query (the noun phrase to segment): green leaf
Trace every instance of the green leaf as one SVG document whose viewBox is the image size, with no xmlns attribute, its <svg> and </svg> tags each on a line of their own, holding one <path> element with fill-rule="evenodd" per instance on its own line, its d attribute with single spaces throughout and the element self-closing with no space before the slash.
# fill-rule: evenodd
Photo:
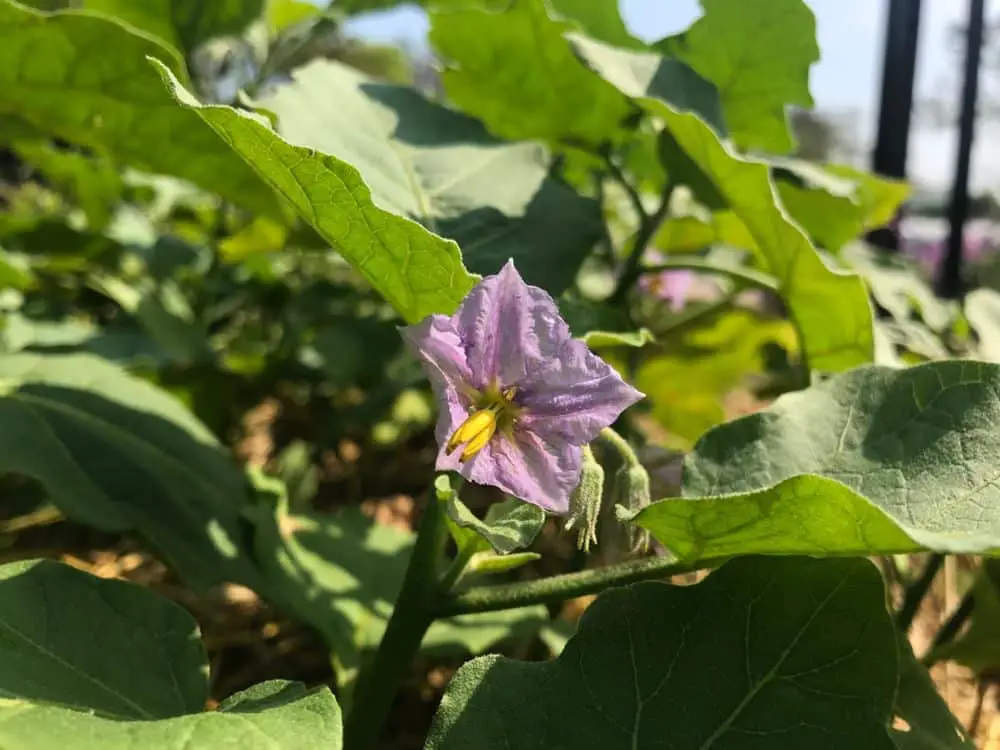
<svg viewBox="0 0 1000 750">
<path fill-rule="evenodd" d="M 855 181 L 858 189 L 858 196 L 863 209 L 863 224 L 866 231 L 884 226 L 895 217 L 901 205 L 909 198 L 911 191 L 910 186 L 905 182 L 873 174 L 844 165 L 834 164 L 825 164 L 823 169 L 833 175 L 847 178 Z"/>
<path fill-rule="evenodd" d="M 649 356 L 639 365 L 634 378 L 635 387 L 646 394 L 653 418 L 670 433 L 678 447 L 687 449 L 707 430 L 724 421 L 723 399 L 730 392 L 745 382 L 748 377 L 762 373 L 765 364 L 764 351 L 768 344 L 779 344 L 790 350 L 795 344 L 794 330 L 786 321 L 768 320 L 750 311 L 739 309 L 715 315 L 700 326 L 661 336 L 665 351 Z"/>
<path fill-rule="evenodd" d="M 265 480 L 263 495 L 256 514 L 256 548 L 274 600 L 320 631 L 341 668 L 348 674 L 357 667 L 362 654 L 378 646 L 402 583 L 414 539 L 414 534 L 374 523 L 355 509 L 346 509 L 336 515 L 289 514 L 283 489 L 274 485 L 274 480 Z M 543 605 L 497 612 L 467 615 L 437 621 L 427 634 L 421 647 L 426 651 L 449 653 L 479 653 L 502 639 L 531 637 L 548 617 Z"/>
<path fill-rule="evenodd" d="M 243 545 L 242 507 L 247 495 L 244 477 L 208 430 L 169 395 L 99 358 L 88 355 L 44 355 L 26 353 L 0 356 L 0 474 L 15 473 L 39 481 L 52 501 L 70 518 L 112 532 L 138 531 L 190 584 L 200 588 L 222 581 L 238 581 L 257 589 L 261 583 Z"/>
<path fill-rule="evenodd" d="M 998 403 L 1000 366 L 968 361 L 934 362 L 904 370 L 871 366 L 833 377 L 820 385 L 782 397 L 766 410 L 719 427 L 706 434 L 685 461 L 682 499 L 657 501 L 634 518 L 674 553 L 687 558 L 763 553 L 775 554 L 868 555 L 931 549 L 971 554 L 1000 548 L 1000 501 L 996 484 Z"/>
<path fill-rule="evenodd" d="M 180 177 L 251 210 L 281 217 L 283 211 L 270 188 L 193 113 L 178 107 L 164 88 L 145 57 L 164 59 L 176 72 L 184 69 L 176 54 L 153 38 L 136 33 L 112 19 L 76 11 L 41 13 L 4 0 L 0 0 L 0 115 L 16 115 L 43 132 L 110 157 L 140 170 Z M 53 54 L 39 55 L 41 49 L 59 50 Z"/>
<path fill-rule="evenodd" d="M 906 722 L 908 729 L 892 729 L 892 736 L 898 750 L 975 750 L 975 745 L 960 722 L 951 712 L 933 682 L 928 672 L 915 658 L 905 637 L 899 637 L 899 681 L 894 708 L 895 714 Z"/>
<path fill-rule="evenodd" d="M 576 27 L 573 23 L 550 17 L 544 0 L 511 0 L 500 12 L 482 7 L 431 10 L 430 41 L 446 65 L 441 77 L 451 100 L 462 110 L 482 120 L 496 135 L 513 140 L 537 138 L 548 141 L 578 141 L 594 146 L 616 133 L 629 111 L 627 100 L 611 86 L 587 73 L 563 35 Z"/>
<path fill-rule="evenodd" d="M 857 195 L 856 187 L 853 182 L 827 174 L 819 166 L 796 160 L 783 160 L 777 162 L 772 170 L 781 202 L 788 213 L 818 245 L 833 253 L 837 252 L 847 243 L 858 238 L 864 232 L 864 209 Z"/>
<path fill-rule="evenodd" d="M 656 71 L 670 62 L 659 56 L 618 50 L 578 35 L 571 36 L 576 49 L 600 75 L 617 86 L 663 122 L 679 146 L 713 184 L 756 241 L 755 257 L 762 269 L 774 276 L 803 340 L 804 353 L 811 368 L 823 371 L 839 371 L 872 361 L 874 344 L 871 307 L 863 284 L 857 275 L 835 271 L 826 266 L 802 230 L 790 220 L 776 197 L 767 164 L 737 155 L 728 144 L 722 142 L 701 118 L 670 103 L 670 91 L 660 93 Z"/>
<path fill-rule="evenodd" d="M 978 354 L 985 359 L 1000 362 L 1000 293 L 986 287 L 973 290 L 967 295 L 964 301 L 964 313 L 970 325 L 975 332 L 978 339 Z"/>
<path fill-rule="evenodd" d="M 0 290 L 9 289 L 25 290 L 33 286 L 36 280 L 28 264 L 21 258 L 13 256 L 0 248 Z"/>
<path fill-rule="evenodd" d="M 464 268 L 457 245 L 430 232 L 413 221 L 377 205 L 358 170 L 335 157 L 290 144 L 249 113 L 226 106 L 199 104 L 164 65 L 155 63 L 165 82 L 184 109 L 195 114 L 216 131 L 218 137 L 251 165 L 280 194 L 287 198 L 293 207 L 391 303 L 405 320 L 412 324 L 433 313 L 452 313 L 475 281 Z M 356 129 L 354 133 L 364 138 L 364 130 Z"/>
<path fill-rule="evenodd" d="M 208 695 L 208 668 L 195 621 L 182 607 L 134 584 L 101 579 L 57 562 L 37 560 L 0 565 L 0 645 L 0 697 L 51 703 L 133 719 L 159 719 L 203 710 Z"/>
<path fill-rule="evenodd" d="M 505 554 L 497 554 L 490 551 L 474 554 L 470 560 L 467 568 L 469 575 L 489 575 L 505 573 L 542 558 L 540 554 L 532 552 L 524 552 Z"/>
<path fill-rule="evenodd" d="M 473 544 L 474 548 L 482 551 L 491 548 L 502 555 L 508 554 L 530 546 L 540 532 L 546 520 L 546 513 L 537 506 L 512 498 L 490 505 L 484 519 L 480 519 L 462 502 L 457 493 L 451 491 L 447 496 L 446 510 L 450 521 L 461 530 L 452 534 L 459 544 Z M 461 531 L 472 533 L 471 538 Z"/>
<path fill-rule="evenodd" d="M 683 34 L 665 39 L 657 45 L 662 51 L 677 57 L 716 85 L 721 93 L 728 130 L 737 145 L 745 149 L 756 148 L 779 154 L 789 152 L 794 146 L 785 107 L 790 104 L 810 108 L 814 105 L 809 90 L 809 69 L 820 57 L 814 14 L 803 0 L 700 0 L 705 14 Z"/>
<path fill-rule="evenodd" d="M 213 0 L 207 3 L 200 0 L 143 0 L 139 3 L 132 0 L 83 0 L 82 8 L 117 18 L 136 28 L 160 38 L 167 44 L 188 56 L 202 43 L 215 37 L 238 34 L 263 13 L 264 0 Z"/>
<path fill-rule="evenodd" d="M 897 678 L 896 637 L 884 604 L 883 586 L 877 570 L 865 560 L 822 561 L 804 558 L 781 560 L 752 558 L 728 563 L 697 585 L 681 588 L 654 581 L 606 591 L 589 607 L 559 658 L 548 662 L 519 662 L 492 655 L 473 660 L 457 671 L 442 701 L 426 744 L 427 750 L 515 748 L 529 750 L 554 747 L 651 749 L 724 747 L 728 749 L 789 748 L 892 750 L 888 727 Z"/>
<path fill-rule="evenodd" d="M 593 0 L 549 0 L 550 6 L 556 14 L 574 22 L 588 35 L 612 45 L 640 49 L 645 47 L 644 43 L 632 36 L 621 17 L 617 0 L 606 2 L 593 2 Z"/>
<path fill-rule="evenodd" d="M 322 9 L 315 4 L 306 0 L 267 0 L 266 18 L 272 34 L 278 33 L 289 27 L 293 26 L 316 16 Z"/>
<path fill-rule="evenodd" d="M 110 221 L 114 206 L 119 200 L 124 189 L 122 179 L 114 165 L 107 160 L 88 156 L 80 153 L 55 148 L 53 144 L 43 141 L 17 141 L 12 148 L 24 162 L 39 171 L 50 183 L 63 191 L 86 213 L 89 230 L 102 230 Z"/>
<path fill-rule="evenodd" d="M 619 308 L 575 298 L 573 299 L 563 298 L 558 301 L 559 311 L 568 324 L 573 335 L 581 339 L 593 349 L 599 349 L 623 346 L 635 348 L 641 348 L 656 339 L 647 328 L 634 329 L 634 325 L 625 313 Z"/>
<path fill-rule="evenodd" d="M 340 710 L 332 693 L 326 686 L 309 690 L 296 683 L 273 681 L 254 686 L 225 700 L 219 710 L 154 721 L 128 721 L 49 706 L 16 701 L 0 701 L 0 745 L 7 750 L 151 750 L 182 747 L 186 750 L 215 750 L 222 747 L 238 747 L 242 750 L 313 750 L 318 747 L 340 750 L 342 746 L 342 723 Z"/>
<path fill-rule="evenodd" d="M 328 61 L 315 61 L 293 73 L 293 83 L 278 87 L 261 105 L 278 116 L 278 131 L 289 143 L 336 155 L 354 166 L 371 191 L 375 204 L 458 242 L 466 265 L 475 273 L 494 274 L 512 257 L 525 280 L 558 295 L 572 283 L 582 262 L 602 236 L 600 203 L 579 195 L 548 176 L 547 153 L 538 143 L 505 143 L 489 135 L 477 121 L 429 101 L 412 88 L 377 83 L 343 65 Z"/>
</svg>

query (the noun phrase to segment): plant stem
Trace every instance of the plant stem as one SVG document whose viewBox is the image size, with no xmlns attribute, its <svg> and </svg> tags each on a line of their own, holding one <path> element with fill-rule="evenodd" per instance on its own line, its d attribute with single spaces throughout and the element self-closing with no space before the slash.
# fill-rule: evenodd
<svg viewBox="0 0 1000 750">
<path fill-rule="evenodd" d="M 932 553 L 920 575 L 906 587 L 902 604 L 896 616 L 896 625 L 902 633 L 907 633 L 919 609 L 920 605 L 930 588 L 945 559 L 945 555 L 940 553 Z"/>
<path fill-rule="evenodd" d="M 373 660 L 362 670 L 352 695 L 353 709 L 347 718 L 345 729 L 345 746 L 351 750 L 369 750 L 376 745 L 400 685 L 410 669 L 424 636 L 435 618 L 435 601 L 439 595 L 438 578 L 440 560 L 447 540 L 447 528 L 441 501 L 431 492 L 429 502 L 424 512 L 401 590 L 385 632 Z"/>
<path fill-rule="evenodd" d="M 598 437 L 601 441 L 606 443 L 611 446 L 614 451 L 618 453 L 624 463 L 630 467 L 642 465 L 628 441 L 609 427 L 601 430 Z"/>
<path fill-rule="evenodd" d="M 631 560 L 609 566 L 525 582 L 475 587 L 443 598 L 438 607 L 437 616 L 448 617 L 461 614 L 502 610 L 531 605 L 563 601 L 581 596 L 600 592 L 609 587 L 716 567 L 724 562 L 726 558 L 707 559 L 690 562 L 667 556 Z"/>
<path fill-rule="evenodd" d="M 936 633 L 931 644 L 921 662 L 924 666 L 929 668 L 938 661 L 936 653 L 939 649 L 952 641 L 972 614 L 975 607 L 974 589 L 970 588 L 964 595 L 959 604 Z"/>
<path fill-rule="evenodd" d="M 777 292 L 779 287 L 776 279 L 768 274 L 749 268 L 714 263 L 698 258 L 677 257 L 668 259 L 654 266 L 640 268 L 640 274 L 677 270 L 691 270 L 728 277 L 751 286 Z"/>
<path fill-rule="evenodd" d="M 668 181 L 661 196 L 660 204 L 653 214 L 642 213 L 640 226 L 636 235 L 632 250 L 626 261 L 617 285 L 614 291 L 609 298 L 609 302 L 617 303 L 622 301 L 641 275 L 641 261 L 647 247 L 652 240 L 668 212 L 675 185 L 672 181 Z"/>
</svg>

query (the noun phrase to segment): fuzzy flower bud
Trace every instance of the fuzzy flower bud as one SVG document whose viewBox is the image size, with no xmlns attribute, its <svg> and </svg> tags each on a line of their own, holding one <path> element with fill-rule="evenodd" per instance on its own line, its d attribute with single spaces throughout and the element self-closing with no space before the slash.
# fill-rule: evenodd
<svg viewBox="0 0 1000 750">
<path fill-rule="evenodd" d="M 602 504 L 605 474 L 604 470 L 594 457 L 590 449 L 587 446 L 584 450 L 580 482 L 570 497 L 570 515 L 565 527 L 567 531 L 576 528 L 578 535 L 578 548 L 589 552 L 590 545 L 597 542 L 596 528 Z"/>
</svg>

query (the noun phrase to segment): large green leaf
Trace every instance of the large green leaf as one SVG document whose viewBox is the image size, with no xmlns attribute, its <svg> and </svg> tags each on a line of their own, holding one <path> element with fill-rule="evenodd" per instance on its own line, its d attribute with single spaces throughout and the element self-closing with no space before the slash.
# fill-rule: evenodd
<svg viewBox="0 0 1000 750">
<path fill-rule="evenodd" d="M 222 703 L 219 710 L 153 721 L 131 721 L 21 701 L 0 701 L 0 746 L 7 750 L 137 750 L 214 750 L 235 746 L 241 750 L 313 750 L 318 747 L 340 750 L 342 746 L 342 723 L 340 710 L 332 693 L 325 687 L 308 690 L 301 684 L 273 681 L 257 685 L 232 696 Z"/>
<path fill-rule="evenodd" d="M 0 474 L 17 473 L 39 481 L 53 501 L 68 517 L 112 532 L 137 531 L 190 582 L 199 587 L 230 579 L 255 587 L 260 583 L 244 549 L 241 513 L 247 494 L 244 476 L 206 428 L 169 395 L 101 359 L 87 355 L 42 355 L 28 353 L 0 356 Z"/>
<path fill-rule="evenodd" d="M 761 149 L 775 153 L 787 153 L 794 145 L 786 113 L 786 105 L 812 106 L 813 102 L 809 90 L 809 68 L 820 59 L 814 15 L 803 0 L 700 0 L 705 14 L 683 34 L 663 40 L 658 46 L 664 51 L 681 59 L 717 86 L 722 96 L 727 127 L 739 147 Z"/>
<path fill-rule="evenodd" d="M 51 703 L 133 719 L 157 719 L 201 711 L 209 695 L 206 658 L 194 620 L 181 607 L 134 584 L 100 579 L 70 567 L 50 561 L 28 561 L 0 565 L 0 697 Z"/>
<path fill-rule="evenodd" d="M 887 727 L 897 680 L 896 640 L 878 571 L 867 561 L 772 560 L 753 558 L 728 563 L 697 586 L 676 587 L 654 581 L 607 591 L 585 612 L 578 628 L 557 660 L 540 663 L 518 662 L 495 656 L 482 657 L 463 666 L 454 677 L 442 701 L 426 746 L 430 750 L 514 748 L 525 750 L 548 748 L 725 748 L 729 750 L 786 749 L 841 750 L 846 747 L 893 750 Z"/>
<path fill-rule="evenodd" d="M 200 104 L 162 64 L 157 64 L 163 78 L 181 106 L 207 123 L 221 140 L 242 157 L 318 231 L 320 235 L 357 268 L 409 323 L 416 322 L 432 313 L 451 313 L 473 285 L 473 278 L 464 268 L 457 245 L 424 229 L 414 221 L 377 205 L 358 170 L 337 158 L 289 143 L 271 130 L 265 122 L 241 109 Z M 362 129 L 354 130 L 355 137 L 365 138 Z"/>
<path fill-rule="evenodd" d="M 772 274 L 802 336 L 804 352 L 812 369 L 837 372 L 873 360 L 873 332 L 871 307 L 862 280 L 853 274 L 834 271 L 826 266 L 800 227 L 789 219 L 776 194 L 767 163 L 739 156 L 697 115 L 675 105 L 672 93 L 659 85 L 670 78 L 660 75 L 660 69 L 675 63 L 658 55 L 619 50 L 579 35 L 572 35 L 574 46 L 594 70 L 662 121 L 675 142 L 719 192 L 756 242 L 755 257 L 762 269 Z"/>
<path fill-rule="evenodd" d="M 0 747 L 8 750 L 155 750 L 183 747 L 187 750 L 212 750 L 225 746 L 257 750 L 304 750 L 319 746 L 341 748 L 340 709 L 328 688 L 309 691 L 299 684 L 277 681 L 257 685 L 224 701 L 217 711 L 202 713 L 208 694 L 208 664 L 193 618 L 180 607 L 134 584 L 100 579 L 64 565 L 48 561 L 27 561 L 0 566 Z"/>
<path fill-rule="evenodd" d="M 278 117 L 278 132 L 291 143 L 331 154 L 353 165 L 370 189 L 374 203 L 387 211 L 413 219 L 428 229 L 459 242 L 467 268 L 481 274 L 496 273 L 511 257 L 526 280 L 558 295 L 572 282 L 581 263 L 603 234 L 599 201 L 583 197 L 548 177 L 547 154 L 541 145 L 529 143 L 507 144 L 489 135 L 479 122 L 427 100 L 412 88 L 377 83 L 342 64 L 321 60 L 296 70 L 291 83 L 278 88 L 259 104 Z"/>
<path fill-rule="evenodd" d="M 193 113 L 177 107 L 146 59 L 147 55 L 165 61 L 177 72 L 184 68 L 175 53 L 152 37 L 138 34 L 110 18 L 74 11 L 45 14 L 4 0 L 0 0 L 0 115 L 15 115 L 43 132 L 92 149 L 141 170 L 180 177 L 249 209 L 279 215 L 281 210 L 272 190 Z"/>
<path fill-rule="evenodd" d="M 646 46 L 629 32 L 620 13 L 618 0 L 605 0 L 598 2 L 591 0 L 549 0 L 551 7 L 557 15 L 562 16 L 578 24 L 583 31 L 592 37 L 616 46 L 642 48 Z"/>
<path fill-rule="evenodd" d="M 401 586 L 415 538 L 410 532 L 376 524 L 355 509 L 347 509 L 335 515 L 289 514 L 283 489 L 265 479 L 256 517 L 257 554 L 275 600 L 315 627 L 324 636 L 339 666 L 349 678 L 363 653 L 378 646 Z M 544 606 L 533 606 L 504 611 L 460 616 L 437 621 L 425 636 L 423 650 L 452 653 L 478 653 L 506 638 L 530 637 L 548 617 Z"/>
<path fill-rule="evenodd" d="M 580 141 L 594 146 L 616 133 L 629 111 L 627 100 L 610 85 L 593 77 L 579 61 L 563 35 L 576 27 L 573 23 L 550 16 L 545 0 L 511 0 L 499 12 L 483 6 L 432 10 L 431 15 L 430 41 L 447 64 L 441 76 L 451 99 L 462 110 L 482 120 L 496 134 L 509 139 L 538 138 L 551 141 Z"/>
<path fill-rule="evenodd" d="M 83 0 L 82 8 L 115 17 L 139 29 L 158 37 L 177 50 L 189 55 L 203 42 L 215 37 L 238 33 L 263 14 L 264 0 L 174 0 Z"/>
<path fill-rule="evenodd" d="M 870 366 L 837 376 L 809 389 L 780 397 L 769 409 L 716 428 L 705 435 L 685 461 L 682 499 L 662 500 L 639 513 L 636 520 L 672 551 L 686 559 L 757 553 L 780 554 L 861 555 L 931 549 L 958 552 L 979 552 L 1000 548 L 1000 488 L 997 484 L 1000 366 L 968 361 L 933 362 L 906 370 Z"/>
</svg>

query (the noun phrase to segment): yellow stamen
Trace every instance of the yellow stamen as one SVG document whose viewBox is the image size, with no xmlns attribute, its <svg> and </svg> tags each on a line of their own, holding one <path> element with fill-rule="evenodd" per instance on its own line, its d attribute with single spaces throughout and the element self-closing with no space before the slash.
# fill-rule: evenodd
<svg viewBox="0 0 1000 750">
<path fill-rule="evenodd" d="M 460 444 L 467 443 L 466 447 L 459 460 L 466 461 L 485 446 L 496 431 L 497 423 L 497 414 L 503 405 L 496 405 L 485 409 L 478 410 L 468 417 L 451 436 L 446 447 L 446 454 L 450 455 Z"/>
</svg>

